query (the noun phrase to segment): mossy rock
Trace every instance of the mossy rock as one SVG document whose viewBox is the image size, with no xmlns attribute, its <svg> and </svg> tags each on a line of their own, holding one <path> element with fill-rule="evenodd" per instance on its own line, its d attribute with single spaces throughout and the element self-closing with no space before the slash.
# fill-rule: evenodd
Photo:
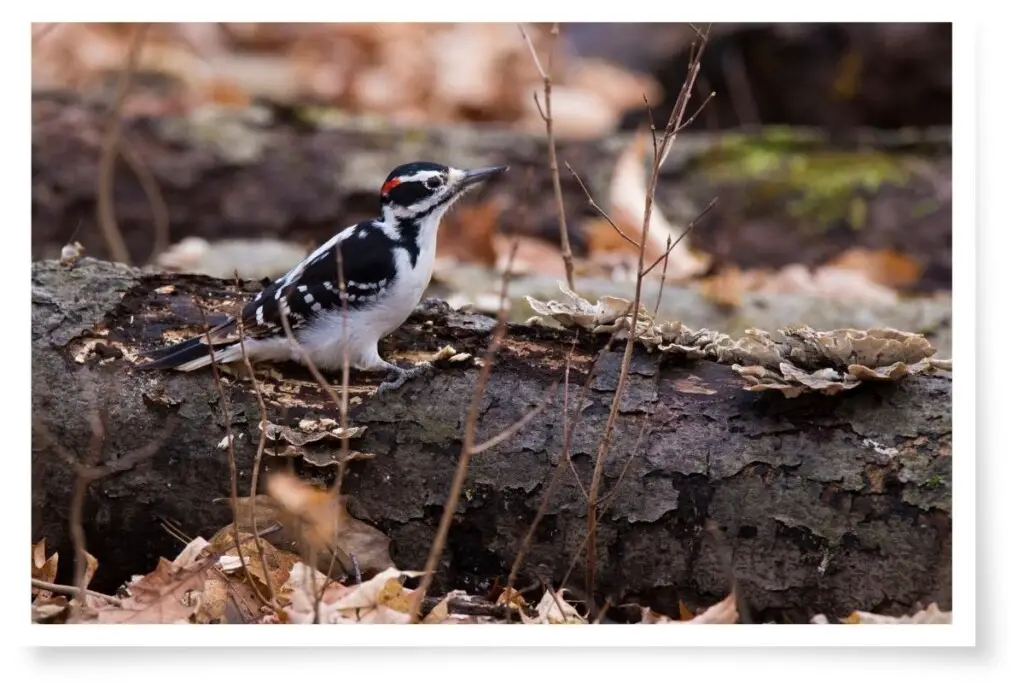
<svg viewBox="0 0 1024 683">
<path fill-rule="evenodd" d="M 826 147 L 817 137 L 781 128 L 768 128 L 758 135 L 735 133 L 723 135 L 719 144 L 696 160 L 693 167 L 706 181 L 717 185 L 742 187 L 743 213 L 752 217 L 781 212 L 796 221 L 802 231 L 812 233 L 826 231 L 840 221 L 855 230 L 862 229 L 867 218 L 867 204 L 884 186 L 905 187 L 913 177 L 905 155 L 896 152 L 877 149 L 849 149 Z"/>
</svg>

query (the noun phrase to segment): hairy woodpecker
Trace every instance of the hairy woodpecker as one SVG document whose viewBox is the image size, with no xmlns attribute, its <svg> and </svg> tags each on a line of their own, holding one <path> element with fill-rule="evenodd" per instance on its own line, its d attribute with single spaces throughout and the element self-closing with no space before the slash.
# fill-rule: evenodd
<svg viewBox="0 0 1024 683">
<path fill-rule="evenodd" d="M 397 329 L 415 309 L 431 279 L 435 260 L 437 232 L 442 215 L 470 188 L 508 169 L 506 165 L 467 170 L 422 161 L 398 166 L 389 175 L 380 189 L 381 216 L 347 227 L 248 302 L 242 311 L 240 330 L 236 320 L 227 321 L 209 331 L 217 363 L 232 363 L 243 359 L 239 336 L 244 335 L 245 353 L 252 362 L 303 361 L 281 325 L 284 314 L 295 338 L 317 367 L 330 373 L 342 370 L 347 352 L 350 367 L 362 371 L 388 371 L 388 380 L 380 384 L 379 391 L 393 390 L 431 367 L 425 363 L 406 370 L 383 360 L 378 353 L 378 340 Z M 174 369 L 193 372 L 212 363 L 207 334 L 147 353 L 151 361 L 136 367 L 140 369 Z"/>
</svg>

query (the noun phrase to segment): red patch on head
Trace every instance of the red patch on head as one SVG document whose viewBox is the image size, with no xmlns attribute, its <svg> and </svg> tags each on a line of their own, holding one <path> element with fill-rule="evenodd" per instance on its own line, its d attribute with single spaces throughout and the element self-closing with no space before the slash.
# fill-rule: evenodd
<svg viewBox="0 0 1024 683">
<path fill-rule="evenodd" d="M 392 189 L 401 183 L 401 178 L 394 178 L 385 182 L 381 189 L 381 194 L 383 195 L 388 193 Z"/>
</svg>

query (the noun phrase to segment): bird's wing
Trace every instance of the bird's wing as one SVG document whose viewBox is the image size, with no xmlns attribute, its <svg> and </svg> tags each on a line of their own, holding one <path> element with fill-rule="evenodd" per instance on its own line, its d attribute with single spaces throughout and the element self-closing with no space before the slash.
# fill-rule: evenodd
<svg viewBox="0 0 1024 683">
<path fill-rule="evenodd" d="M 323 245 L 288 273 L 274 281 L 244 307 L 242 313 L 242 330 L 247 337 L 257 338 L 285 334 L 281 316 L 285 315 L 293 333 L 322 313 L 338 309 L 358 310 L 367 308 L 377 303 L 395 277 L 394 242 L 377 224 L 368 221 L 350 227 Z M 215 343 L 237 339 L 237 326 L 231 325 L 214 338 Z M 339 263 L 345 276 L 343 287 L 339 282 Z"/>
</svg>

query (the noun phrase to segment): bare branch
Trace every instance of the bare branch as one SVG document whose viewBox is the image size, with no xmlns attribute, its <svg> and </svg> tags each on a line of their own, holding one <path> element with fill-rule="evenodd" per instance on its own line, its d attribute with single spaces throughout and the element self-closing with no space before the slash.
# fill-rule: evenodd
<svg viewBox="0 0 1024 683">
<path fill-rule="evenodd" d="M 83 595 L 83 591 L 80 587 L 51 583 L 33 578 L 31 582 L 32 587 L 58 594 L 68 595 L 77 598 L 81 599 Z M 85 590 L 84 594 L 96 598 L 102 599 L 117 607 L 122 607 L 122 602 L 119 598 L 90 590 Z"/>
<path fill-rule="evenodd" d="M 256 507 L 253 503 L 257 495 L 259 478 L 267 437 L 267 431 L 269 424 L 268 415 L 260 387 L 244 343 L 244 335 L 239 334 L 239 342 L 243 361 L 247 369 L 257 399 L 260 417 L 260 437 L 256 454 L 254 458 L 250 490 L 250 522 L 262 569 L 270 594 L 270 599 L 274 608 L 278 610 L 279 606 L 276 594 L 270 581 L 270 574 L 263 546 L 263 540 L 260 536 L 256 521 Z M 242 320 L 239 314 L 237 321 L 238 329 L 242 330 Z"/>
<path fill-rule="evenodd" d="M 670 244 L 664 253 L 660 256 L 642 273 L 642 277 L 646 277 L 655 267 L 669 256 L 671 252 L 689 233 L 694 228 L 698 222 L 704 218 L 717 203 L 718 198 L 714 197 L 695 219 L 693 219 L 677 238 Z"/>
<path fill-rule="evenodd" d="M 666 281 L 668 261 L 667 256 L 672 247 L 672 240 L 670 236 L 666 238 L 666 243 L 665 258 L 662 258 L 662 270 L 656 302 L 654 310 L 652 314 L 652 323 L 656 320 L 662 299 L 665 282 Z"/>
<path fill-rule="evenodd" d="M 554 40 L 549 55 L 549 69 L 545 71 L 528 33 L 522 24 L 517 24 L 526 43 L 543 84 L 544 98 L 544 109 L 541 110 L 539 101 L 535 92 L 534 99 L 546 128 L 548 147 L 549 164 L 558 215 L 561 251 L 566 273 L 566 280 L 570 289 L 575 289 L 573 256 L 569 240 L 567 223 L 560 181 L 553 125 L 553 118 L 551 100 L 552 83 L 551 76 L 551 68 L 553 64 Z M 556 41 L 559 34 L 557 22 L 552 28 L 552 35 Z"/>
<path fill-rule="evenodd" d="M 529 411 L 513 424 L 503 430 L 498 434 L 484 442 L 474 446 L 472 450 L 474 455 L 478 454 L 502 443 L 506 441 L 517 433 L 520 429 L 528 424 L 539 412 L 545 408 L 557 389 L 558 383 L 554 381 L 540 403 Z"/>
<path fill-rule="evenodd" d="M 121 121 L 121 111 L 124 105 L 139 58 L 149 24 L 139 24 L 133 30 L 124 67 L 119 75 L 115 97 L 103 140 L 97 178 L 97 220 L 106 242 L 112 260 L 131 264 L 131 258 L 123 237 L 117 224 L 113 196 L 113 178 L 118 149 Z"/>
<path fill-rule="evenodd" d="M 243 569 L 251 588 L 263 603 L 272 608 L 275 604 L 267 600 L 260 591 L 253 576 L 251 571 L 245 561 L 241 546 L 238 518 L 237 465 L 235 456 L 234 437 L 231 427 L 231 412 L 229 399 L 221 383 L 218 369 L 215 349 L 212 339 L 207 314 L 201 302 L 197 297 L 194 302 L 201 315 L 203 323 L 206 342 L 211 362 L 210 367 L 221 405 L 226 435 L 230 484 L 230 497 L 232 512 L 232 526 L 234 545 Z M 269 585 L 269 573 L 264 576 Z M 243 337 L 241 328 L 239 328 L 239 338 Z"/>
<path fill-rule="evenodd" d="M 142 159 L 128 143 L 126 139 L 122 137 L 118 143 L 120 154 L 135 175 L 144 191 L 149 202 L 154 222 L 154 237 L 153 246 L 148 261 L 155 262 L 158 256 L 168 248 L 170 241 L 170 226 L 169 211 L 156 179 L 146 166 Z"/>
<path fill-rule="evenodd" d="M 570 173 L 576 180 L 585 194 L 587 198 L 589 206 L 596 210 L 615 231 L 624 239 L 634 246 L 638 248 L 640 247 L 639 243 L 622 231 L 615 222 L 594 200 L 580 177 L 566 161 L 565 166 Z"/>
<path fill-rule="evenodd" d="M 522 23 L 517 24 L 521 34 L 525 41 L 535 65 L 535 67 L 542 80 L 548 80 L 549 76 L 542 66 L 538 55 L 531 38 Z"/>
<path fill-rule="evenodd" d="M 444 511 L 434 538 L 421 583 L 415 592 L 409 611 L 415 622 L 418 618 L 420 604 L 427 594 L 446 544 L 449 530 L 460 498 L 474 448 L 476 425 L 488 380 L 498 351 L 502 345 L 507 328 L 508 307 L 507 302 L 508 290 L 512 267 L 519 245 L 517 238 L 513 243 L 503 275 L 498 315 L 496 323 L 467 413 L 460 457 L 450 488 Z"/>
</svg>

